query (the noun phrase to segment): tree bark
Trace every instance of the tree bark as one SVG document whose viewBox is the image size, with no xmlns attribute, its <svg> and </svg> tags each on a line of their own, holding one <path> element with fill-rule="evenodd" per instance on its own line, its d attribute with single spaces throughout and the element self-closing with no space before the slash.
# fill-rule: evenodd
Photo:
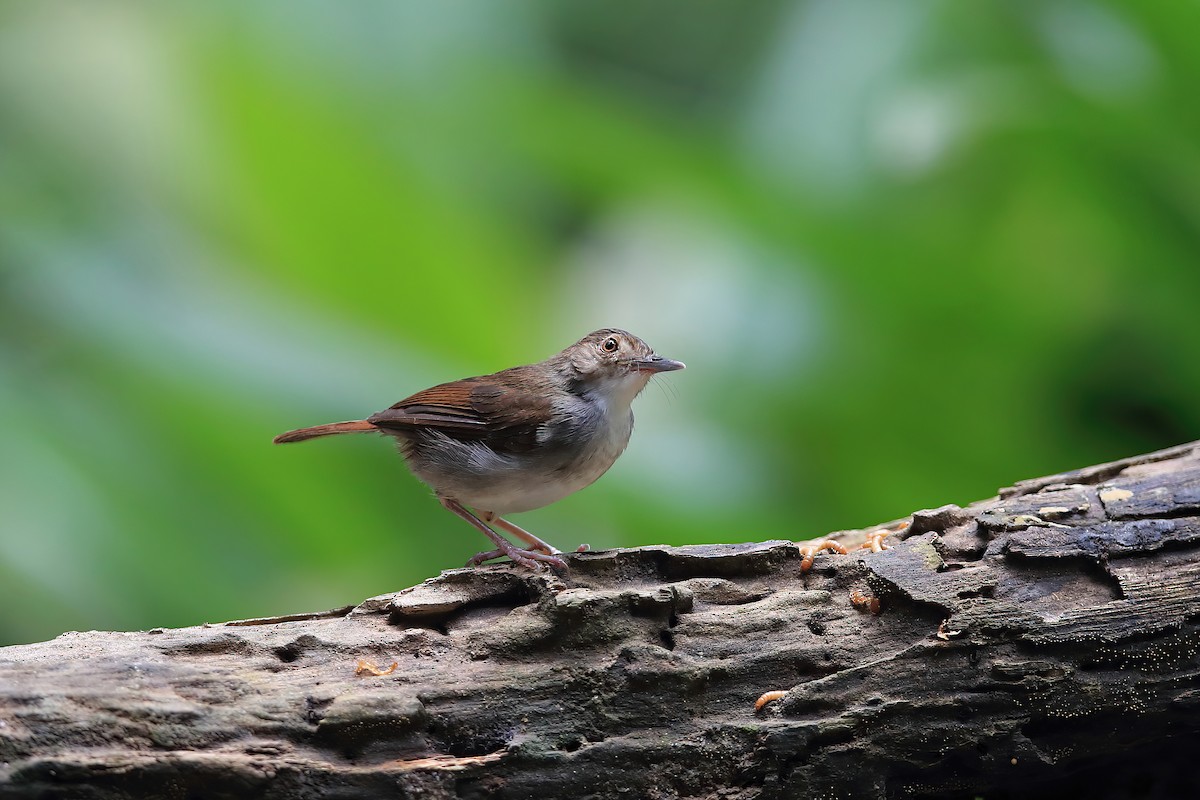
<svg viewBox="0 0 1200 800">
<path fill-rule="evenodd" d="M 819 552 L 808 570 L 796 542 L 649 548 L 571 554 L 569 575 L 532 574 L 505 566 L 452 570 L 413 588 L 333 611 L 170 630 L 67 633 L 50 642 L 0 649 L 0 798 L 307 798 L 374 797 L 702 798 L 1049 796 L 1085 791 L 1094 797 L 1198 795 L 1194 753 L 1200 752 L 1200 442 L 1017 485 L 988 501 L 915 513 L 882 551 Z M 843 545 L 870 541 L 866 530 L 841 534 Z"/>
</svg>

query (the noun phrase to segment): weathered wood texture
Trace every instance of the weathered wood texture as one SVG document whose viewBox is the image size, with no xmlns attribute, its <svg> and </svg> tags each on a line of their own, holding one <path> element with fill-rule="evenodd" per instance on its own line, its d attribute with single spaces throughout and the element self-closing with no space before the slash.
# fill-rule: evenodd
<svg viewBox="0 0 1200 800">
<path fill-rule="evenodd" d="M 498 566 L 449 572 L 411 589 L 324 614 L 134 633 L 68 633 L 50 642 L 0 649 L 0 798 L 424 797 L 661 798 L 1051 796 L 1085 790 L 1093 797 L 1196 795 L 1200 728 L 1200 442 L 1171 450 L 1017 485 L 980 504 L 918 512 L 888 551 L 821 554 L 803 575 L 796 543 L 644 548 L 572 555 L 570 576 L 533 575 Z M 355 675 L 358 658 L 397 669 L 387 676 Z M 879 598 L 879 614 L 851 601 L 854 591 Z M 787 693 L 756 712 L 755 699 L 770 689 Z"/>
</svg>

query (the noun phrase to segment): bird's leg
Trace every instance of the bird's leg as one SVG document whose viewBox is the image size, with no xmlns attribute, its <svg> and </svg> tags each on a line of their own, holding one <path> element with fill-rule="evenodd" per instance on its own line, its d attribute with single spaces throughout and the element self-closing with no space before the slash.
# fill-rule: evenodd
<svg viewBox="0 0 1200 800">
<path fill-rule="evenodd" d="M 566 561 L 554 555 L 519 548 L 491 529 L 473 513 L 452 498 L 440 497 L 443 506 L 475 527 L 497 545 L 497 550 L 478 554 L 469 561 L 468 565 L 476 565 L 490 559 L 503 555 L 509 557 L 513 562 L 530 569 L 536 569 L 539 562 L 546 563 L 566 569 Z"/>
<path fill-rule="evenodd" d="M 556 555 L 562 552 L 519 526 L 506 520 L 492 512 L 485 512 L 480 515 L 485 523 L 498 525 L 507 531 L 530 545 L 529 549 L 543 552 L 548 555 Z"/>
</svg>

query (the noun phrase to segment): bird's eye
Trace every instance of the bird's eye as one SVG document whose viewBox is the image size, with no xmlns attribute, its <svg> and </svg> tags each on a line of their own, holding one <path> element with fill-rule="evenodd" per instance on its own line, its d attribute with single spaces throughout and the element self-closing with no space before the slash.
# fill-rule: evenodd
<svg viewBox="0 0 1200 800">
<path fill-rule="evenodd" d="M 602 343 L 602 349 L 606 352 L 611 353 L 617 351 L 619 344 L 615 338 L 610 337 Z"/>
</svg>

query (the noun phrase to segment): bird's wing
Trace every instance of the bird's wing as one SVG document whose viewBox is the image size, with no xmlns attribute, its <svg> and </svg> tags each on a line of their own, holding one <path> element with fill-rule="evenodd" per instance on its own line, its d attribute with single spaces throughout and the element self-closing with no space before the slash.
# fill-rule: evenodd
<svg viewBox="0 0 1200 800">
<path fill-rule="evenodd" d="M 435 430 L 454 438 L 480 440 L 496 450 L 516 452 L 527 450 L 537 444 L 537 430 L 552 414 L 551 402 L 545 393 L 532 390 L 516 376 L 499 373 L 495 375 L 468 379 L 440 385 L 419 392 L 370 417 L 368 421 L 377 427 L 404 431 Z"/>
</svg>

